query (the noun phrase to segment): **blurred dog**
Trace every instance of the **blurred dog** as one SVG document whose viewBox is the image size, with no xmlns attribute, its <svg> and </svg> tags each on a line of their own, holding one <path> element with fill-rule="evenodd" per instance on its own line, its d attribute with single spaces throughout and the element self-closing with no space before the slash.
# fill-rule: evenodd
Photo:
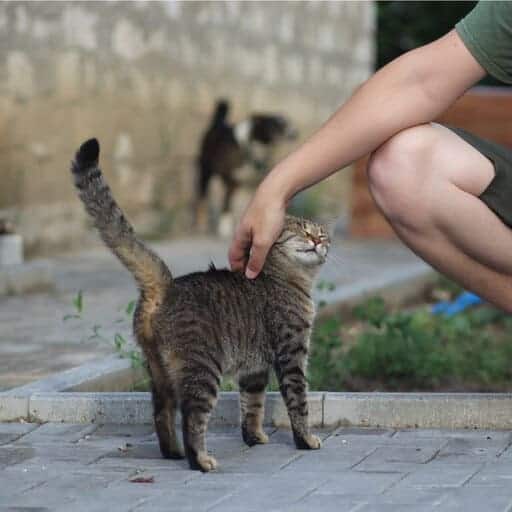
<svg viewBox="0 0 512 512">
<path fill-rule="evenodd" d="M 208 227 L 208 187 L 212 178 L 218 175 L 224 186 L 224 198 L 222 202 L 221 215 L 218 230 L 229 237 L 229 227 L 223 229 L 222 225 L 230 215 L 232 207 L 232 199 L 238 187 L 249 183 L 255 185 L 260 181 L 270 164 L 272 150 L 282 141 L 295 139 L 298 133 L 283 115 L 256 113 L 236 124 L 231 124 L 228 119 L 230 104 L 225 100 L 218 100 L 214 112 L 208 127 L 203 135 L 197 160 L 198 172 L 196 214 L 196 223 L 200 231 L 205 231 Z M 248 166 L 252 169 L 248 172 L 243 172 Z"/>
</svg>

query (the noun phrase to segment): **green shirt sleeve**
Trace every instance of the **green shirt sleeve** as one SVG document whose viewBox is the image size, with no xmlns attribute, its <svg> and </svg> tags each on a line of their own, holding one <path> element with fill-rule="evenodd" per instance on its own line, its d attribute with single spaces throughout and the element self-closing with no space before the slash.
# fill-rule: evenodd
<svg viewBox="0 0 512 512">
<path fill-rule="evenodd" d="M 456 24 L 455 29 L 470 52 L 484 69 L 495 78 L 506 83 L 512 83 L 512 1 L 480 1 L 468 15 Z"/>
</svg>

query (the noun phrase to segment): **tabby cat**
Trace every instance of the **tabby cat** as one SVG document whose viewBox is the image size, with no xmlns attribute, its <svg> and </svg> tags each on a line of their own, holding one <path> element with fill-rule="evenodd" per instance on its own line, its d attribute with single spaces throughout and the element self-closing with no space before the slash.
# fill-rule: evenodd
<svg viewBox="0 0 512 512">
<path fill-rule="evenodd" d="M 240 391 L 242 439 L 250 446 L 269 441 L 262 428 L 265 392 L 270 369 L 274 369 L 289 416 L 296 446 L 300 449 L 319 449 L 321 441 L 309 431 L 308 422 L 307 385 L 305 375 L 310 334 L 315 312 L 311 292 L 314 277 L 327 255 L 329 240 L 326 230 L 315 223 L 288 216 L 282 233 L 270 251 L 262 273 L 254 280 L 247 280 L 243 274 L 213 268 L 174 279 L 165 263 L 139 240 L 114 199 L 98 167 L 99 145 L 95 138 L 84 143 L 77 152 L 71 168 L 79 195 L 106 244 L 134 276 L 140 291 L 133 324 L 135 336 L 144 353 L 151 378 L 155 426 L 162 455 L 167 458 L 184 458 L 175 429 L 176 409 L 181 409 L 184 451 L 191 468 L 206 471 L 215 470 L 218 462 L 207 452 L 205 435 L 209 418 L 218 397 L 222 374 L 237 374 Z"/>
</svg>

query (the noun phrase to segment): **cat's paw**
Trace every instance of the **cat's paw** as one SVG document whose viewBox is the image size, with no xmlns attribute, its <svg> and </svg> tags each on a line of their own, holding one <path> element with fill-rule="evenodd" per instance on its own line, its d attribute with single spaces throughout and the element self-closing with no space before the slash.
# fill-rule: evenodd
<svg viewBox="0 0 512 512">
<path fill-rule="evenodd" d="M 245 430 L 243 430 L 242 434 L 244 442 L 249 446 L 253 446 L 257 444 L 268 444 L 269 440 L 268 436 L 262 431 L 253 432 L 249 432 Z"/>
<path fill-rule="evenodd" d="M 310 434 L 308 436 L 300 438 L 295 438 L 296 447 L 299 449 L 308 450 L 313 450 L 320 449 L 322 444 L 321 440 L 315 435 Z"/>
<path fill-rule="evenodd" d="M 184 452 L 180 449 L 172 449 L 174 450 L 170 450 L 166 451 L 162 450 L 161 451 L 163 458 L 169 459 L 180 460 L 185 458 L 185 456 Z"/>
<path fill-rule="evenodd" d="M 168 459 L 182 459 L 186 457 L 181 447 L 178 442 L 174 441 L 160 440 L 159 438 L 159 444 L 160 452 L 163 458 Z"/>
<path fill-rule="evenodd" d="M 215 470 L 218 466 L 217 462 L 215 458 L 206 454 L 198 454 L 197 459 L 197 463 L 199 467 L 198 469 L 199 469 L 204 472 L 209 472 Z"/>
</svg>

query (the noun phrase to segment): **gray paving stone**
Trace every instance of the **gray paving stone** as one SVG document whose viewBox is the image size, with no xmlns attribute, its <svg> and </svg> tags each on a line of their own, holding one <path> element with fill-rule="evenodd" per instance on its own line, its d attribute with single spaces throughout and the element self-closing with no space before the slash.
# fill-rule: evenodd
<svg viewBox="0 0 512 512">
<path fill-rule="evenodd" d="M 402 486 L 397 486 L 395 485 L 385 491 L 382 495 L 378 496 L 379 503 L 392 504 L 413 506 L 420 505 L 428 505 L 432 507 L 436 507 L 442 504 L 447 497 L 450 496 L 453 490 L 448 488 L 405 488 Z"/>
<path fill-rule="evenodd" d="M 441 438 L 433 439 L 426 438 L 398 439 L 392 437 L 382 439 L 373 444 L 375 448 L 373 452 L 354 468 L 358 471 L 377 472 L 391 472 L 404 473 L 416 471 L 421 465 L 433 459 L 437 454 L 440 448 L 447 441 Z"/>
<path fill-rule="evenodd" d="M 39 426 L 37 424 L 23 423 L 0 423 L 0 445 L 6 444 L 15 441 L 33 430 Z"/>
<path fill-rule="evenodd" d="M 160 458 L 149 459 L 149 458 L 144 459 L 132 458 L 131 457 L 121 458 L 103 457 L 93 463 L 91 466 L 100 471 L 105 470 L 114 470 L 123 472 L 130 471 L 153 471 L 159 469 L 171 471 L 180 471 L 188 469 L 188 465 L 185 460 L 171 460 Z"/>
<path fill-rule="evenodd" d="M 380 462 L 392 464 L 397 463 L 410 463 L 423 464 L 433 459 L 438 452 L 438 449 L 432 448 L 422 448 L 418 446 L 405 447 L 403 446 L 388 446 L 384 447 L 379 447 L 364 461 L 368 464 L 375 462 Z"/>
<path fill-rule="evenodd" d="M 408 504 L 403 505 L 399 504 L 390 504 L 382 503 L 378 504 L 374 503 L 372 504 L 367 504 L 363 505 L 359 508 L 357 508 L 357 512 L 410 512 L 412 507 Z M 430 512 L 433 510 L 431 505 L 416 504 L 414 507 L 414 512 Z"/>
<path fill-rule="evenodd" d="M 305 471 L 332 472 L 343 471 L 355 466 L 368 456 L 368 455 L 376 449 L 368 445 L 355 448 L 347 447 L 337 449 L 331 447 L 326 443 L 320 450 L 299 452 L 299 457 L 282 470 L 288 472 Z"/>
<path fill-rule="evenodd" d="M 260 478 L 253 477 L 249 485 L 243 487 L 227 497 L 210 510 L 217 512 L 225 512 L 238 511 L 251 512 L 256 511 L 278 509 L 295 503 L 310 493 L 322 483 L 327 480 L 327 475 L 318 473 L 298 473 L 292 476 L 280 473 L 274 475 L 270 478 L 261 474 Z"/>
<path fill-rule="evenodd" d="M 367 460 L 365 459 L 353 467 L 354 470 L 359 472 L 380 473 L 413 473 L 423 466 L 417 463 L 409 462 L 387 462 L 381 459 L 379 460 Z"/>
<path fill-rule="evenodd" d="M 352 498 L 336 495 L 324 495 L 316 493 L 312 493 L 299 501 L 290 505 L 277 508 L 271 508 L 269 512 L 309 512 L 313 511 L 330 512 L 357 512 L 364 503 L 364 501 L 359 501 Z"/>
<path fill-rule="evenodd" d="M 466 485 L 470 487 L 482 486 L 487 487 L 507 487 L 512 486 L 512 460 L 505 460 L 500 458 L 491 462 L 486 463 L 481 470 L 472 477 Z"/>
<path fill-rule="evenodd" d="M 432 450 L 437 451 L 442 449 L 449 441 L 449 439 L 439 437 L 439 438 L 420 437 L 406 438 L 394 436 L 383 438 L 378 444 L 382 446 L 391 447 L 399 449 L 403 447 L 413 448 L 419 448 L 422 450 Z"/>
<path fill-rule="evenodd" d="M 186 487 L 192 491 L 196 489 L 201 489 L 222 488 L 228 491 L 227 494 L 233 493 L 236 490 L 251 485 L 251 482 L 261 480 L 262 476 L 260 473 L 250 473 L 246 472 L 242 473 L 224 473 L 221 471 L 206 473 L 192 472 L 196 477 L 185 482 Z"/>
<path fill-rule="evenodd" d="M 401 481 L 398 485 L 400 487 L 415 487 L 419 488 L 438 487 L 459 487 L 463 485 L 482 468 L 482 464 L 457 463 L 444 463 L 440 461 L 436 461 L 436 463 L 427 464 L 420 467 Z"/>
<path fill-rule="evenodd" d="M 0 504 L 9 498 L 18 494 L 21 494 L 46 482 L 48 478 L 46 475 L 35 475 L 31 473 L 4 471 L 0 470 L 0 480 L 1 484 L 0 489 Z"/>
<path fill-rule="evenodd" d="M 66 505 L 75 501 L 78 496 L 83 496 L 92 492 L 96 493 L 101 489 L 106 487 L 120 478 L 120 476 L 112 473 L 105 472 L 100 474 L 70 473 L 51 478 L 41 485 L 10 498 L 11 504 L 18 506 L 32 506 L 40 504 L 58 506 Z"/>
<path fill-rule="evenodd" d="M 333 438 L 348 439 L 382 440 L 383 438 L 387 438 L 395 435 L 396 431 L 392 429 L 365 427 L 341 427 L 334 430 L 332 436 Z"/>
<path fill-rule="evenodd" d="M 219 467 L 219 471 L 225 473 L 274 473 L 280 470 L 280 468 L 289 464 L 294 460 L 301 456 L 301 451 L 290 445 L 274 445 L 269 444 L 252 446 L 249 450 L 245 448 L 242 452 L 227 457 L 218 459 Z"/>
<path fill-rule="evenodd" d="M 293 434 L 289 429 L 273 429 L 270 427 L 266 427 L 266 432 L 269 436 L 269 444 L 282 444 L 289 445 L 294 447 Z M 332 435 L 332 429 L 320 429 L 314 428 L 310 431 L 322 440 L 324 444 L 328 438 Z"/>
<path fill-rule="evenodd" d="M 421 431 L 402 432 L 344 430 L 342 436 L 328 431 L 321 432 L 325 442 L 322 451 L 296 451 L 288 431 L 271 431 L 270 444 L 248 448 L 241 442 L 239 428 L 213 427 L 209 433 L 209 449 L 219 458 L 219 471 L 207 474 L 189 470 L 187 462 L 161 459 L 152 427 L 108 425 L 84 435 L 80 425 L 42 425 L 25 436 L 30 442 L 13 441 L 0 447 L 0 462 L 5 466 L 0 471 L 0 509 L 30 510 L 45 507 L 54 512 L 154 511 L 175 510 L 182 512 L 208 510 L 223 512 L 321 512 L 422 511 L 427 510 L 452 511 L 507 512 L 512 503 L 512 460 L 501 455 L 483 459 L 475 447 L 491 447 L 491 453 L 497 453 L 508 440 L 502 433 L 487 432 L 485 438 L 469 431 L 425 433 Z M 446 453 L 463 448 L 465 463 L 452 463 L 449 457 L 427 457 L 440 446 Z M 21 433 L 25 428 L 0 425 L 0 433 Z M 152 483 L 132 483 L 129 478 L 135 475 L 154 478 Z"/>
<path fill-rule="evenodd" d="M 181 512 L 201 512 L 210 510 L 226 498 L 226 489 L 215 489 L 195 489 L 192 500 L 189 489 L 170 490 L 164 493 L 157 498 L 146 501 L 132 510 L 138 512 L 167 512 L 174 510 Z"/>
<path fill-rule="evenodd" d="M 98 425 L 92 436 L 115 437 L 140 437 L 154 433 L 154 425 L 133 425 L 110 423 L 108 424 L 102 424 Z"/>
<path fill-rule="evenodd" d="M 450 438 L 446 444 L 441 449 L 437 457 L 445 459 L 449 462 L 455 462 L 474 461 L 478 459 L 483 461 L 488 460 L 493 461 L 504 452 L 509 444 L 510 440 L 508 437 L 493 439 L 489 436 L 483 437 L 456 437 Z"/>
<path fill-rule="evenodd" d="M 39 465 L 39 461 L 51 461 L 52 464 L 62 462 L 75 462 L 81 466 L 90 464 L 104 456 L 108 452 L 103 448 L 90 447 L 77 444 L 64 444 L 60 445 L 56 443 L 39 443 L 28 446 L 34 450 L 34 457 L 32 462 Z"/>
<path fill-rule="evenodd" d="M 500 455 L 501 458 L 504 459 L 512 460 L 512 443 L 509 443 L 507 447 L 505 449 Z"/>
<path fill-rule="evenodd" d="M 373 495 L 381 494 L 394 484 L 403 478 L 405 475 L 394 473 L 364 473 L 352 471 L 345 471 L 343 472 L 333 472 L 327 482 L 319 487 L 315 492 L 319 494 L 332 494 L 343 495 L 350 494 Z"/>
<path fill-rule="evenodd" d="M 141 484 L 126 482 L 118 482 L 103 488 L 96 489 L 92 492 L 83 493 L 75 498 L 72 503 L 73 509 L 91 512 L 120 511 L 128 511 L 133 509 L 139 504 L 147 502 L 152 498 L 157 497 L 165 492 L 161 487 L 157 487 L 152 484 Z"/>
<path fill-rule="evenodd" d="M 442 503 L 442 512 L 454 512 L 458 511 L 471 512 L 509 512 L 512 506 L 512 485 L 507 488 L 489 490 L 489 492 L 482 492 L 482 489 L 476 488 L 465 487 L 458 489 Z"/>
<path fill-rule="evenodd" d="M 43 504 L 51 510 L 56 507 L 69 504 L 69 500 L 65 497 L 60 496 L 55 490 L 46 488 L 41 492 L 41 486 L 29 490 L 20 495 L 13 496 L 5 498 L 0 497 L 0 505 L 4 507 L 15 507 L 22 510 L 25 508 L 39 507 Z"/>
<path fill-rule="evenodd" d="M 0 468 L 20 463 L 33 458 L 35 456 L 35 452 L 34 448 L 30 447 L 10 446 L 2 446 L 0 449 Z"/>
<path fill-rule="evenodd" d="M 181 491 L 186 482 L 198 477 L 198 473 L 189 471 L 169 471 L 154 469 L 154 470 L 128 476 L 124 475 L 108 485 L 95 490 L 92 494 L 84 490 L 80 490 L 74 495 L 73 508 L 86 511 L 99 511 L 116 510 L 125 511 L 137 509 L 138 504 L 143 504 L 142 510 L 146 510 L 146 504 L 161 496 L 167 503 L 168 510 L 176 510 L 170 498 L 175 491 Z M 153 477 L 153 483 L 136 483 L 129 481 L 132 476 L 147 477 Z M 189 493 L 188 500 L 191 504 L 196 502 L 196 496 Z"/>
<path fill-rule="evenodd" d="M 35 507 L 22 507 L 4 506 L 0 506 L 0 512 L 49 512 L 52 510 L 51 509 L 44 507 L 37 506 Z"/>
<path fill-rule="evenodd" d="M 96 425 L 84 424 L 56 423 L 48 423 L 39 426 L 39 427 L 32 430 L 17 441 L 18 444 L 47 443 L 56 443 L 60 444 L 69 443 L 74 443 L 95 431 Z"/>
</svg>

